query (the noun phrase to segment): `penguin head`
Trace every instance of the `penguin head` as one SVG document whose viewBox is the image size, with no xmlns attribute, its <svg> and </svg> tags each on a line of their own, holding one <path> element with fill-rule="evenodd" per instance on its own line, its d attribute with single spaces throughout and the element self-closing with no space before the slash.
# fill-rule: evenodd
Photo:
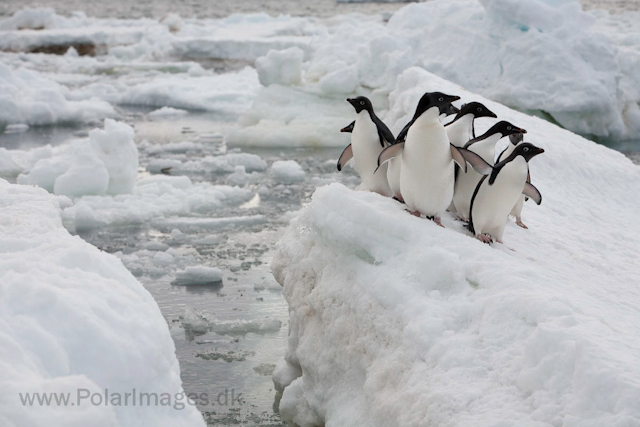
<svg viewBox="0 0 640 427">
<path fill-rule="evenodd" d="M 515 146 L 516 145 L 523 141 L 524 134 L 519 132 L 518 133 L 510 134 L 509 137 L 510 142 Z"/>
<path fill-rule="evenodd" d="M 439 114 L 447 114 L 448 109 L 451 103 L 461 98 L 459 96 L 455 96 L 449 95 L 439 92 L 426 92 L 421 98 L 419 102 L 414 116 L 414 120 L 421 116 L 424 112 L 431 108 L 436 107 L 439 109 Z"/>
<path fill-rule="evenodd" d="M 355 109 L 357 114 L 361 112 L 361 111 L 365 110 L 369 112 L 373 112 L 373 107 L 371 102 L 368 98 L 363 96 L 361 96 L 354 98 L 348 98 L 347 100 Z"/>
<path fill-rule="evenodd" d="M 460 109 L 459 109 L 452 104 L 448 104 L 445 111 L 446 116 L 447 116 L 460 113 Z"/>
<path fill-rule="evenodd" d="M 519 128 L 510 123 L 506 121 L 500 121 L 492 127 L 488 133 L 491 132 L 491 134 L 500 133 L 502 134 L 502 137 L 509 136 L 515 134 L 523 134 L 528 132 L 525 129 Z"/>
<path fill-rule="evenodd" d="M 545 153 L 544 150 L 530 143 L 522 143 L 516 147 L 513 153 L 513 157 L 520 155 L 524 157 L 527 162 L 532 158 L 539 154 Z"/>
<path fill-rule="evenodd" d="M 462 117 L 468 114 L 472 114 L 475 118 L 488 117 L 497 118 L 497 115 L 491 111 L 481 103 L 477 102 L 469 102 L 471 103 L 464 104 L 461 108 L 458 114 L 459 117 Z"/>
</svg>

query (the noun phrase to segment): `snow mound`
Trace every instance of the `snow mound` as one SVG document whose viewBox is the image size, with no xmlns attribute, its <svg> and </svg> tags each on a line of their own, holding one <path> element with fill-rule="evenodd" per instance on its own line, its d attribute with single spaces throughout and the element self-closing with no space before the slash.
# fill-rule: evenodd
<svg viewBox="0 0 640 427">
<path fill-rule="evenodd" d="M 142 224 L 152 220 L 159 220 L 163 224 L 170 220 L 164 218 L 180 215 L 203 215 L 225 206 L 239 205 L 251 199 L 255 193 L 242 188 L 216 185 L 205 183 L 194 183 L 186 176 L 175 177 L 158 175 L 139 180 L 132 193 L 113 196 L 85 196 L 75 200 L 74 206 L 67 208 L 62 214 L 68 229 L 77 231 L 111 225 L 121 225 Z M 207 218 L 197 218 L 202 221 Z"/>
<path fill-rule="evenodd" d="M 275 161 L 271 167 L 270 173 L 275 182 L 289 184 L 298 183 L 304 181 L 305 173 L 300 164 L 293 160 L 287 160 L 283 161 Z"/>
<path fill-rule="evenodd" d="M 56 82 L 37 73 L 23 68 L 13 70 L 0 61 L 0 126 L 10 124 L 47 125 L 62 123 L 93 123 L 107 117 L 116 117 L 116 112 L 108 102 L 92 97 L 82 100 L 71 100 L 66 97 L 68 90 Z"/>
<path fill-rule="evenodd" d="M 3 254 L 0 265 L 0 346 L 3 356 L 0 360 L 0 374 L 4 380 L 0 394 L 0 424 L 7 426 L 83 425 L 116 426 L 150 425 L 159 426 L 205 426 L 201 415 L 194 406 L 112 405 L 92 405 L 88 398 L 75 403 L 81 389 L 103 395 L 108 388 L 111 399 L 117 392 L 124 400 L 124 394 L 132 391 L 166 393 L 177 398 L 183 395 L 178 362 L 166 322 L 151 295 L 124 267 L 118 259 L 71 235 L 63 228 L 60 217 L 61 209 L 70 204 L 68 199 L 50 194 L 39 188 L 14 185 L 0 180 L 0 246 Z M 71 405 L 21 405 L 20 394 L 37 393 L 69 393 Z"/>
<path fill-rule="evenodd" d="M 175 280 L 171 284 L 184 285 L 202 285 L 211 283 L 222 282 L 222 272 L 219 268 L 199 266 L 188 266 L 185 270 L 177 272 L 175 276 Z"/>
<path fill-rule="evenodd" d="M 129 125 L 105 118 L 104 129 L 90 130 L 88 139 L 74 141 L 69 144 L 54 148 L 35 149 L 33 155 L 25 156 L 24 152 L 19 152 L 18 157 L 27 157 L 36 158 L 40 155 L 49 154 L 49 156 L 33 162 L 28 158 L 26 163 L 33 163 L 17 177 L 17 183 L 37 185 L 55 194 L 77 197 L 90 194 L 97 195 L 130 193 L 135 185 L 138 165 L 138 153 L 134 141 L 134 131 Z"/>
<path fill-rule="evenodd" d="M 541 206 L 526 204 L 524 213 L 529 231 L 508 223 L 504 241 L 514 252 L 501 245 L 488 246 L 477 241 L 451 217 L 444 218 L 446 229 L 407 214 L 398 203 L 373 193 L 352 191 L 337 183 L 318 189 L 307 207 L 291 223 L 274 256 L 272 270 L 289 305 L 289 347 L 283 362 L 273 374 L 284 391 L 279 411 L 286 421 L 303 426 L 336 425 L 398 426 L 415 425 L 552 425 L 591 426 L 640 424 L 640 325 L 637 245 L 640 240 L 637 219 L 638 203 L 629 197 L 640 192 L 640 169 L 624 156 L 535 117 L 527 116 L 468 92 L 415 67 L 400 76 L 396 90 L 392 93 L 390 114 L 397 129 L 414 113 L 406 107 L 426 91 L 440 90 L 462 96 L 462 102 L 481 101 L 500 117 L 528 130 L 526 139 L 547 150 L 530 165 L 533 182 L 545 197 Z"/>
</svg>

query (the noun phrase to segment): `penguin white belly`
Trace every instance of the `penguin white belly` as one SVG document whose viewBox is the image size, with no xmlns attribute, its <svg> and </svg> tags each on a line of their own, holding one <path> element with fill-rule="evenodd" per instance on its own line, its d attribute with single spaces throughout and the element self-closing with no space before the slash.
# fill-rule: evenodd
<svg viewBox="0 0 640 427">
<path fill-rule="evenodd" d="M 458 147 L 463 147 L 472 137 L 473 115 L 468 114 L 449 125 L 445 127 L 450 143 Z"/>
<path fill-rule="evenodd" d="M 445 129 L 439 122 L 423 122 L 420 117 L 411 127 L 407 135 L 407 139 L 401 156 L 400 187 L 403 198 L 409 209 L 431 217 L 438 217 L 442 215 L 452 200 L 454 183 L 454 162 L 451 156 L 450 145 Z"/>
<path fill-rule="evenodd" d="M 474 192 L 478 184 L 482 178 L 481 174 L 477 173 L 474 169 L 469 167 L 465 173 L 460 169 L 455 184 L 455 188 L 453 198 L 453 203 L 459 217 L 468 221 L 471 200 Z M 493 165 L 495 152 L 492 147 L 480 146 L 473 150 L 473 145 L 468 149 L 481 156 L 489 165 Z"/>
<path fill-rule="evenodd" d="M 360 176 L 362 181 L 370 191 L 378 193 L 387 196 L 391 196 L 392 192 L 387 181 L 387 165 L 382 165 L 376 172 L 378 157 L 383 148 L 380 141 L 376 125 L 371 119 L 368 112 L 364 111 L 358 114 L 352 133 L 351 142 L 353 154 L 354 168 Z"/>
<path fill-rule="evenodd" d="M 400 188 L 401 159 L 401 155 L 397 157 L 392 159 L 387 163 L 387 177 L 388 183 L 393 194 L 398 200 L 403 200 Z"/>
<path fill-rule="evenodd" d="M 521 157 L 517 157 L 502 168 L 493 185 L 489 186 L 489 176 L 484 180 L 473 202 L 472 220 L 476 235 L 481 234 L 487 234 L 497 240 L 501 241 L 509 213 L 520 196 L 526 182 L 527 172 L 527 162 Z"/>
<path fill-rule="evenodd" d="M 520 220 L 523 207 L 524 203 L 524 195 L 521 195 L 518 199 L 518 200 L 509 214 L 513 216 Z"/>
</svg>

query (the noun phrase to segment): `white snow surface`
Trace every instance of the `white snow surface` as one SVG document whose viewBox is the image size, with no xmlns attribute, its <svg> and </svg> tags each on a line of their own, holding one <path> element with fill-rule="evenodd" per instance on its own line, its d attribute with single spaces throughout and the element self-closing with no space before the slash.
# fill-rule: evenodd
<svg viewBox="0 0 640 427">
<path fill-rule="evenodd" d="M 279 411 L 285 420 L 303 426 L 365 425 L 370 426 L 552 426 L 583 427 L 640 425 L 640 302 L 637 216 L 640 187 L 640 168 L 622 155 L 538 118 L 528 116 L 468 92 L 417 67 L 405 71 L 390 98 L 390 117 L 396 128 L 407 122 L 421 93 L 437 90 L 462 96 L 462 102 L 481 101 L 501 118 L 529 130 L 525 139 L 547 150 L 530 162 L 532 181 L 544 196 L 541 207 L 526 202 L 523 214 L 529 231 L 508 223 L 503 245 L 489 246 L 478 241 L 450 216 L 444 217 L 445 230 L 428 220 L 411 217 L 395 201 L 370 192 L 352 191 L 337 183 L 319 188 L 280 241 L 271 267 L 289 305 L 289 344 L 285 359 L 274 373 L 275 384 L 284 391 Z"/>
<path fill-rule="evenodd" d="M 134 388 L 139 392 L 170 393 L 172 397 L 182 395 L 180 372 L 174 346 L 166 322 L 153 298 L 116 257 L 105 253 L 66 231 L 61 223 L 61 210 L 71 203 L 66 197 L 52 195 L 40 188 L 11 184 L 0 179 L 0 341 L 0 375 L 3 385 L 0 391 L 0 424 L 7 427 L 80 425 L 103 426 L 205 426 L 202 416 L 194 406 L 187 405 L 181 410 L 171 406 L 91 405 L 87 399 L 72 407 L 56 406 L 22 406 L 18 393 L 70 393 L 70 401 L 74 403 L 79 389 L 86 389 L 93 393 L 131 393 Z"/>
</svg>

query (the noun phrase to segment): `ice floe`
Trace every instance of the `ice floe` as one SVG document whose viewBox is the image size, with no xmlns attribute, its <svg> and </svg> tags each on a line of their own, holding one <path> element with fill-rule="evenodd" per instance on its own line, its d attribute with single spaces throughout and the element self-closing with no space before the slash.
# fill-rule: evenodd
<svg viewBox="0 0 640 427">
<path fill-rule="evenodd" d="M 531 168 L 532 180 L 545 197 L 541 206 L 524 206 L 529 231 L 508 223 L 504 245 L 487 246 L 476 240 L 452 217 L 445 218 L 446 229 L 407 214 L 399 203 L 372 193 L 353 191 L 335 183 L 317 190 L 308 206 L 292 222 L 275 254 L 272 269 L 290 306 L 289 347 L 285 359 L 274 372 L 274 380 L 284 391 L 279 411 L 285 420 L 303 426 L 332 425 L 489 425 L 634 425 L 640 423 L 640 361 L 634 356 L 640 352 L 639 310 L 633 302 L 639 299 L 637 205 L 629 196 L 640 192 L 640 169 L 624 156 L 538 118 L 525 115 L 471 93 L 416 67 L 403 72 L 390 99 L 390 122 L 396 130 L 408 121 L 421 94 L 435 89 L 462 96 L 462 102 L 480 101 L 502 118 L 528 130 L 526 139 L 547 150 Z"/>
<path fill-rule="evenodd" d="M 138 405 L 124 404 L 124 394 L 134 392 L 167 393 L 185 403 L 175 349 L 166 322 L 153 298 L 116 257 L 103 252 L 76 236 L 71 236 L 61 224 L 61 209 L 71 204 L 66 197 L 52 195 L 40 188 L 10 184 L 0 179 L 0 245 L 3 254 L 0 263 L 0 346 L 3 354 L 0 365 L 3 386 L 0 392 L 0 424 L 8 426 L 31 425 L 94 425 L 99 426 L 136 425 L 173 426 L 205 426 L 201 413 L 193 406 L 155 405 Z M 20 396 L 26 399 L 27 393 L 57 393 L 59 397 L 68 393 L 70 404 L 20 404 Z M 109 394 L 109 404 L 104 403 L 105 388 Z M 116 394 L 120 395 L 120 405 L 113 399 Z M 88 393 L 97 395 L 90 402 Z"/>
</svg>

